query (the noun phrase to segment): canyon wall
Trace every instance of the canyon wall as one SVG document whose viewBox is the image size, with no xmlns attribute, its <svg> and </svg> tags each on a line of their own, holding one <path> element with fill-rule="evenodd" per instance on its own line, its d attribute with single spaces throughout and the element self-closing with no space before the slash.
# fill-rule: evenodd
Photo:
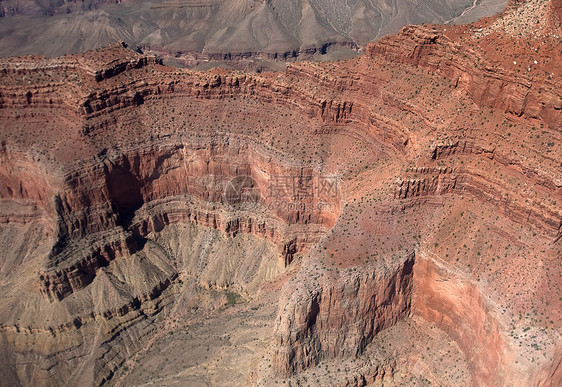
<svg viewBox="0 0 562 387">
<path fill-rule="evenodd" d="M 286 375 L 303 370 L 316 365 L 324 359 L 341 358 L 357 358 L 378 332 L 396 323 L 399 319 L 407 317 L 410 312 L 414 258 L 413 253 L 399 261 L 391 270 L 374 266 L 368 266 L 359 271 L 337 271 L 333 274 L 321 275 L 323 271 L 312 268 L 302 269 L 296 277 L 284 287 L 274 333 L 273 362 L 279 374 Z"/>
<path fill-rule="evenodd" d="M 40 275 L 41 291 L 50 301 L 59 300 L 91 283 L 98 269 L 116 258 L 130 255 L 141 249 L 147 235 L 161 230 L 170 223 L 187 222 L 222 230 L 233 236 L 240 232 L 256 234 L 281 245 L 287 264 L 292 260 L 292 256 L 317 240 L 322 231 L 331 227 L 337 214 L 337 201 L 318 209 L 310 200 L 302 202 L 289 211 L 274 205 L 279 200 L 292 201 L 292 197 L 268 197 L 268 180 L 276 176 L 308 176 L 311 180 L 314 176 L 313 170 L 293 169 L 267 162 L 258 154 L 242 145 L 212 144 L 207 147 L 175 146 L 159 145 L 130 154 L 119 154 L 115 160 L 109 154 L 98 162 L 83 168 L 88 174 L 73 174 L 67 177 L 64 187 L 55 198 L 58 239 Z M 271 210 L 265 214 L 254 213 L 243 208 L 245 198 L 234 198 L 242 202 L 238 213 L 231 214 L 237 203 L 229 203 L 226 195 L 229 183 L 246 176 L 250 177 L 249 186 L 235 189 L 250 189 L 256 194 L 254 206 Z"/>
<path fill-rule="evenodd" d="M 539 118 L 552 127 L 559 127 L 562 123 L 562 100 L 560 100 L 559 85 L 552 77 L 540 77 L 538 83 L 535 75 L 528 75 L 511 69 L 506 65 L 492 61 L 476 52 L 476 50 L 447 36 L 442 27 L 434 28 L 430 27 L 410 26 L 403 29 L 399 39 L 395 37 L 387 37 L 376 43 L 371 43 L 366 50 L 366 54 L 372 57 L 383 56 L 396 62 L 409 64 L 434 71 L 454 81 L 458 87 L 465 88 L 476 103 L 517 115 L 525 115 L 530 118 Z"/>
<path fill-rule="evenodd" d="M 487 385 L 508 384 L 510 377 L 508 369 L 510 359 L 509 350 L 503 341 L 498 320 L 494 313 L 494 308 L 475 284 L 463 280 L 462 274 L 448 272 L 435 260 L 427 257 L 423 252 L 416 257 L 416 263 L 414 267 L 414 278 L 412 304 L 412 312 L 435 324 L 448 333 L 451 338 L 457 342 L 467 357 L 472 370 L 473 385 Z"/>
<path fill-rule="evenodd" d="M 560 149 L 560 84 L 543 52 L 560 45 L 549 35 L 520 48 L 506 31 L 503 46 L 524 50 L 498 58 L 490 44 L 501 17 L 470 26 L 413 26 L 369 46 L 366 55 L 350 61 L 290 64 L 283 72 L 250 75 L 223 69 L 201 72 L 163 66 L 160 59 L 128 50 L 122 43 L 80 55 L 57 58 L 24 57 L 0 60 L 0 117 L 3 123 L 0 159 L 0 247 L 6 252 L 0 263 L 0 336 L 5 372 L 13 385 L 118 384 L 147 369 L 148 360 L 136 355 L 176 334 L 189 349 L 197 329 L 209 329 L 209 342 L 219 337 L 224 346 L 193 363 L 188 372 L 202 376 L 228 358 L 242 385 L 273 377 L 296 384 L 309 370 L 319 374 L 336 362 L 362 358 L 368 364 L 333 382 L 357 384 L 387 378 L 452 385 L 459 379 L 477 385 L 510 385 L 522 380 L 529 385 L 556 385 L 560 378 L 560 236 L 562 231 Z M 244 310 L 245 341 L 231 341 L 220 320 Z M 258 330 L 271 336 L 246 364 L 235 362 Z M 403 349 L 386 353 L 373 348 L 380 334 L 396 335 Z M 510 65 L 537 48 L 537 73 Z M 447 356 L 420 348 L 430 337 L 449 346 Z M 153 371 L 163 377 L 184 375 L 171 367 Z M 458 366 L 453 377 L 438 371 Z M 417 333 L 400 339 L 401 330 Z"/>
</svg>

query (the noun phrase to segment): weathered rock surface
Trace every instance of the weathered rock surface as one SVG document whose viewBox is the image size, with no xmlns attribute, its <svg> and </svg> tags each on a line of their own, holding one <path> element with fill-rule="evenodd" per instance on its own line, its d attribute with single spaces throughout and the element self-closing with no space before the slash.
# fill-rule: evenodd
<svg viewBox="0 0 562 387">
<path fill-rule="evenodd" d="M 0 369 L 9 385 L 120 385 L 147 382 L 267 384 L 273 380 L 304 384 L 362 385 L 381 381 L 402 385 L 430 383 L 441 385 L 560 385 L 561 320 L 562 153 L 559 63 L 559 2 L 528 2 L 508 8 L 502 16 L 467 26 L 409 26 L 402 33 L 369 46 L 367 54 L 349 61 L 290 64 L 284 72 L 253 75 L 224 70 L 198 72 L 164 66 L 157 58 L 130 51 L 120 44 L 79 55 L 56 58 L 23 57 L 0 60 L 0 204 Z M 550 28 L 518 45 L 513 23 L 530 23 L 543 9 Z M 512 18 L 515 9 L 529 20 Z"/>
<path fill-rule="evenodd" d="M 395 324 L 398 320 L 407 316 L 410 310 L 414 258 L 413 254 L 395 263 L 397 267 L 385 268 L 380 274 L 377 269 L 365 265 L 361 271 L 338 273 L 327 277 L 321 276 L 322 269 L 318 270 L 302 268 L 298 275 L 285 285 L 275 329 L 273 362 L 278 372 L 285 375 L 301 371 L 315 365 L 327 358 L 354 358 L 361 354 L 379 331 Z"/>
<path fill-rule="evenodd" d="M 0 35 L 6 38 L 0 43 L 0 56 L 39 54 L 54 56 L 90 50 L 121 40 L 145 51 L 157 52 L 171 62 L 191 66 L 219 63 L 257 70 L 264 68 L 283 66 L 283 61 L 321 57 L 335 59 L 354 56 L 367 42 L 397 31 L 407 24 L 451 21 L 472 5 L 470 0 L 434 0 L 419 4 L 404 1 L 379 3 L 365 0 L 353 1 L 343 5 L 325 0 L 225 0 L 184 0 L 180 1 L 112 0 L 61 1 L 3 0 L 0 4 Z M 476 8 L 482 8 L 484 16 L 500 12 L 505 5 L 506 0 L 497 0 L 489 7 L 478 3 Z"/>
</svg>

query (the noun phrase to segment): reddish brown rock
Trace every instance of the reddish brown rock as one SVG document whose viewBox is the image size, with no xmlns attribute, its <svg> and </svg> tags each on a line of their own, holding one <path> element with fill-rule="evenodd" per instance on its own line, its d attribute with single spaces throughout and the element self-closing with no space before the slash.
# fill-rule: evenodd
<svg viewBox="0 0 562 387">
<path fill-rule="evenodd" d="M 207 328 L 209 359 L 196 358 L 179 373 L 171 361 L 153 371 L 160 379 L 188 384 L 199 378 L 210 384 L 225 376 L 221 370 L 239 370 L 229 377 L 238 384 L 258 384 L 268 379 L 302 384 L 313 373 L 350 386 L 387 379 L 400 386 L 412 383 L 502 385 L 523 381 L 529 385 L 557 385 L 560 378 L 561 267 L 562 193 L 559 57 L 559 2 L 528 2 L 470 26 L 409 26 L 399 34 L 370 45 L 366 55 L 349 61 L 290 64 L 284 72 L 251 75 L 220 69 L 198 72 L 164 66 L 155 58 L 132 52 L 119 44 L 85 54 L 50 59 L 31 57 L 0 60 L 0 109 L 2 149 L 0 155 L 0 291 L 0 355 L 7 360 L 2 369 L 11 385 L 139 383 L 151 366 L 143 355 L 155 350 L 154 365 L 165 349 L 190 348 Z M 225 320 L 239 323 L 233 341 L 223 333 Z M 528 24 L 544 11 L 550 30 Z M 537 34 L 520 46 L 516 32 Z M 327 373 L 336 362 L 345 364 L 339 372 Z M 376 339 L 388 334 L 389 348 Z M 185 345 L 169 345 L 170 335 Z M 234 320 L 239 310 L 247 320 Z"/>
</svg>

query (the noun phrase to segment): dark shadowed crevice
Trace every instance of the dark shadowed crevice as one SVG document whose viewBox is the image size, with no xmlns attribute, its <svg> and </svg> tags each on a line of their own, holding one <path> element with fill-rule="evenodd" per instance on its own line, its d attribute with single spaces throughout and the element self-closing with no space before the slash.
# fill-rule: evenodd
<svg viewBox="0 0 562 387">
<path fill-rule="evenodd" d="M 141 192 L 142 184 L 130 170 L 131 169 L 121 166 L 116 166 L 108 172 L 106 176 L 108 189 L 114 210 L 119 215 L 119 223 L 123 228 L 128 229 L 136 211 L 145 203 Z"/>
<path fill-rule="evenodd" d="M 313 327 L 314 327 L 316 323 L 317 317 L 320 311 L 319 305 L 317 300 L 313 300 L 307 317 L 307 329 L 309 330 Z"/>
</svg>

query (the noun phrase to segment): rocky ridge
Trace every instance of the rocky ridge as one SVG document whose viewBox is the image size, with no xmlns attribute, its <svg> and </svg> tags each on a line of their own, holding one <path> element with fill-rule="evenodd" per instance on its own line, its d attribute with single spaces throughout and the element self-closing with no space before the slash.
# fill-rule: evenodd
<svg viewBox="0 0 562 387">
<path fill-rule="evenodd" d="M 132 46 L 157 53 L 171 63 L 205 67 L 212 63 L 256 70 L 282 66 L 284 61 L 314 58 L 349 58 L 362 51 L 367 42 L 398 31 L 403 25 L 436 22 L 453 21 L 467 9 L 472 7 L 472 0 L 435 0 L 421 4 L 400 1 L 396 3 L 380 3 L 364 0 L 350 2 L 343 6 L 335 6 L 334 2 L 323 0 L 266 0 L 230 0 L 224 1 L 206 0 L 156 1 L 132 0 L 44 1 L 39 3 L 29 0 L 3 0 L 0 4 L 0 16 L 4 22 L 0 26 L 0 34 L 7 37 L 0 44 L 0 56 L 35 54 L 54 56 L 91 50 L 123 39 Z M 487 0 L 475 6 L 481 14 L 488 15 L 500 12 L 505 5 L 505 0 Z M 179 21 L 171 25 L 170 20 Z"/>
<path fill-rule="evenodd" d="M 562 185 L 560 92 L 555 53 L 550 59 L 544 52 L 559 52 L 560 40 L 543 36 L 507 53 L 516 37 L 496 31 L 505 41 L 481 34 L 487 27 L 503 25 L 500 16 L 467 26 L 417 26 L 369 46 L 366 55 L 350 61 L 290 64 L 284 72 L 251 75 L 219 69 L 201 73 L 164 66 L 156 58 L 131 51 L 119 44 L 80 55 L 49 59 L 30 57 L 1 60 L 0 109 L 3 124 L 0 175 L 2 244 L 0 320 L 4 374 L 13 385 L 56 385 L 61 379 L 71 384 L 124 384 L 140 376 L 148 358 L 131 354 L 165 346 L 168 331 L 190 344 L 195 339 L 183 330 L 220 327 L 225 315 L 239 311 L 261 326 L 237 338 L 246 344 L 251 336 L 269 348 L 246 358 L 248 363 L 225 366 L 243 350 L 218 344 L 222 355 L 188 365 L 189 375 L 165 366 L 155 374 L 183 382 L 193 375 L 209 378 L 203 367 L 216 363 L 237 371 L 237 382 L 263 384 L 275 379 L 301 384 L 306 376 L 329 377 L 331 361 L 355 359 L 360 365 L 334 381 L 343 385 L 386 379 L 404 385 L 427 380 L 440 384 L 507 385 L 523 380 L 528 385 L 557 385 L 560 381 L 560 241 L 562 218 L 559 207 Z M 417 348 L 431 338 L 447 343 L 450 353 L 439 361 L 435 353 L 407 350 L 399 332 L 415 332 L 408 345 Z M 336 177 L 337 189 L 319 194 L 319 183 Z M 396 350 L 386 353 L 377 338 L 383 333 Z M 522 58 L 535 66 L 529 72 L 517 65 Z M 528 13 L 534 2 L 517 5 Z M 556 9 L 556 1 L 539 9 Z M 234 181 L 236 195 L 228 196 Z"/>
</svg>

